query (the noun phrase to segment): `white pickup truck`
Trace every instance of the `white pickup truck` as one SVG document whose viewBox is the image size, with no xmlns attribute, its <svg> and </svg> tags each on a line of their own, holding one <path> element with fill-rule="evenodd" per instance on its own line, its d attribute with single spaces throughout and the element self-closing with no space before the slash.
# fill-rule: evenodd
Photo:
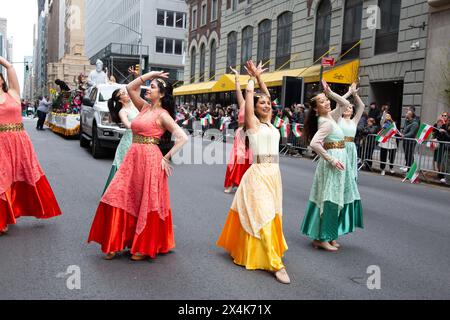
<svg viewBox="0 0 450 320">
<path fill-rule="evenodd" d="M 95 86 L 89 91 L 87 96 L 83 100 L 80 119 L 80 146 L 84 148 L 91 147 L 91 152 L 94 158 L 100 158 L 104 156 L 107 149 L 116 149 L 125 131 L 125 129 L 112 122 L 107 104 L 108 100 L 112 97 L 112 93 L 117 89 L 126 87 L 125 85 L 117 84 L 103 84 Z"/>
</svg>

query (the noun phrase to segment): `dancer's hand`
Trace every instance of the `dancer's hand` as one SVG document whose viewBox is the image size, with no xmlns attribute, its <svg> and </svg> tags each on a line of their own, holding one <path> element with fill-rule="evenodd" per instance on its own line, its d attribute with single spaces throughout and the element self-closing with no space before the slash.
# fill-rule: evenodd
<svg viewBox="0 0 450 320">
<path fill-rule="evenodd" d="M 331 94 L 331 89 L 327 82 L 324 80 L 322 80 L 322 88 L 323 86 L 324 93 L 328 95 L 330 92 Z"/>
<path fill-rule="evenodd" d="M 232 71 L 235 76 L 235 77 L 239 77 L 240 75 L 240 74 L 237 70 L 230 66 L 230 70 Z"/>
<path fill-rule="evenodd" d="M 343 171 L 345 170 L 345 166 L 341 161 L 337 160 L 334 160 L 332 164 L 334 168 L 339 169 L 337 170 Z"/>
<path fill-rule="evenodd" d="M 249 60 L 244 68 L 251 77 L 256 77 L 256 69 L 257 69 L 252 60 Z"/>
<path fill-rule="evenodd" d="M 164 71 L 152 71 L 154 72 L 150 72 L 145 75 L 147 77 L 150 79 L 159 78 L 165 78 L 165 79 L 169 78 L 169 73 Z"/>
<path fill-rule="evenodd" d="M 262 60 L 255 69 L 254 72 L 255 76 L 258 78 L 265 72 L 269 70 L 267 68 L 263 68 Z"/>
<path fill-rule="evenodd" d="M 6 68 L 10 67 L 11 65 L 6 59 L 1 56 L 0 57 L 0 65 Z"/>
<path fill-rule="evenodd" d="M 163 157 L 163 159 L 161 161 L 161 165 L 162 169 L 166 174 L 169 178 L 170 177 L 173 175 L 173 167 L 169 164 L 169 160 Z"/>
<path fill-rule="evenodd" d="M 349 89 L 349 92 L 353 95 L 354 95 L 358 94 L 359 90 L 359 88 L 358 88 L 356 83 L 352 83 L 352 84 Z"/>
</svg>

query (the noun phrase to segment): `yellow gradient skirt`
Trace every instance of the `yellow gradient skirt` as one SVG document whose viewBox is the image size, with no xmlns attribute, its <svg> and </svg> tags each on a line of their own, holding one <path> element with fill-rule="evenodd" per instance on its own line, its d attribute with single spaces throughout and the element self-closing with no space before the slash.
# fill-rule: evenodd
<svg viewBox="0 0 450 320">
<path fill-rule="evenodd" d="M 246 267 L 249 270 L 257 270 L 259 269 L 274 272 L 284 268 L 282 257 L 288 248 L 282 230 L 282 218 L 278 215 L 268 224 L 260 230 L 260 235 L 261 239 L 256 238 L 245 232 L 241 225 L 238 213 L 233 210 L 230 210 L 226 223 L 217 243 L 218 246 L 224 248 L 231 256 L 234 260 L 235 264 Z"/>
</svg>

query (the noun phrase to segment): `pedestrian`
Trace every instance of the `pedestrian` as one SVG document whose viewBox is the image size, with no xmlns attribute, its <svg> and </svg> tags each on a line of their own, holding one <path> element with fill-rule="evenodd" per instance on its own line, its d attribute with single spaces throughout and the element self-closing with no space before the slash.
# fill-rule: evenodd
<svg viewBox="0 0 450 320">
<path fill-rule="evenodd" d="M 400 168 L 405 174 L 413 164 L 415 160 L 414 156 L 415 148 L 417 144 L 415 139 L 420 126 L 419 120 L 417 118 L 414 112 L 411 110 L 406 113 L 406 118 L 402 136 L 403 138 L 403 147 L 405 155 L 405 167 Z"/>
<path fill-rule="evenodd" d="M 438 178 L 441 183 L 446 183 L 445 177 L 444 175 L 445 171 L 445 167 L 450 149 L 450 137 L 448 117 L 448 113 L 444 111 L 440 116 L 434 126 L 436 128 L 433 132 L 433 136 L 439 144 L 439 147 L 435 150 L 434 155 L 434 161 L 436 164 L 436 168 L 438 172 Z"/>
<path fill-rule="evenodd" d="M 375 102 L 370 103 L 369 111 L 368 115 L 370 119 L 371 118 L 375 119 L 377 125 L 379 125 L 382 115 L 380 110 Z"/>
<path fill-rule="evenodd" d="M 381 176 L 385 176 L 386 172 L 385 170 L 387 162 L 390 167 L 390 173 L 395 175 L 394 166 L 397 149 L 397 140 L 394 136 L 387 141 L 380 143 L 380 162 Z M 393 125 L 396 131 L 398 136 L 403 136 L 397 129 L 396 124 L 392 117 L 388 112 L 383 117 L 381 124 L 382 127 L 385 128 Z M 387 161 L 389 158 L 389 164 Z"/>
<path fill-rule="evenodd" d="M 117 124 L 123 124 L 127 131 L 124 133 L 116 150 L 115 157 L 103 193 L 104 194 L 124 159 L 133 141 L 133 133 L 131 129 L 132 121 L 136 118 L 140 111 L 134 106 L 126 89 L 122 88 L 114 91 L 111 98 L 108 101 L 108 109 L 109 109 L 112 121 Z"/>
<path fill-rule="evenodd" d="M 52 104 L 53 103 L 48 101 L 48 96 L 43 96 L 45 97 L 41 97 L 39 102 L 39 106 L 37 110 L 38 116 L 38 120 L 36 129 L 39 130 L 44 130 L 43 126 L 44 126 L 47 115 L 49 111 L 49 109 Z"/>
<path fill-rule="evenodd" d="M 373 155 L 376 145 L 376 136 L 379 132 L 379 128 L 376 124 L 376 120 L 373 118 L 368 118 L 367 123 L 362 132 L 362 139 L 363 153 L 362 158 L 365 163 L 364 167 L 368 169 L 368 170 L 372 170 L 373 160 Z"/>
<path fill-rule="evenodd" d="M 136 79 L 127 86 L 128 93 L 134 105 L 141 111 L 131 124 L 131 128 L 133 132 L 133 143 L 100 202 L 91 229 L 88 242 L 96 242 L 100 244 L 103 251 L 106 255 L 105 259 L 110 260 L 127 248 L 131 248 L 132 261 L 140 261 L 149 258 L 154 258 L 161 253 L 167 253 L 174 248 L 175 244 L 173 232 L 172 215 L 169 192 L 168 177 L 172 175 L 173 169 L 170 165 L 170 158 L 181 149 L 188 139 L 185 133 L 176 123 L 174 119 L 175 109 L 172 86 L 165 80 L 169 74 L 162 72 L 150 72 Z M 173 148 L 164 156 L 158 144 L 161 138 L 167 133 L 175 135 L 176 142 Z M 140 86 L 150 79 L 151 83 L 144 100 L 140 96 Z"/>
<path fill-rule="evenodd" d="M 340 219 L 344 217 L 341 213 L 344 208 L 344 195 L 347 158 L 344 133 L 336 122 L 341 116 L 343 108 L 347 109 L 350 104 L 346 99 L 334 93 L 324 80 L 323 85 L 324 93 L 316 92 L 310 101 L 311 109 L 305 123 L 304 133 L 306 141 L 310 143 L 311 147 L 320 157 L 316 170 L 307 208 L 306 208 L 301 230 L 302 234 L 312 239 L 314 248 L 334 252 L 338 251 L 340 246 L 337 242 L 339 235 Z M 329 97 L 337 103 L 337 108 L 332 112 Z"/>
<path fill-rule="evenodd" d="M 236 264 L 244 267 L 249 270 L 265 270 L 274 274 L 277 280 L 284 284 L 290 284 L 290 279 L 282 260 L 284 254 L 288 248 L 283 234 L 282 221 L 282 184 L 279 166 L 279 152 L 278 145 L 280 138 L 280 133 L 271 123 L 272 110 L 270 97 L 265 92 L 254 94 L 255 78 L 261 83 L 262 65 L 255 66 L 253 62 L 249 61 L 246 68 L 251 77 L 247 86 L 245 101 L 245 124 L 255 161 L 245 174 L 237 191 L 230 210 L 224 227 L 216 245 L 225 249 L 231 256 Z"/>
<path fill-rule="evenodd" d="M 7 60 L 0 56 L 0 65 L 6 69 L 9 88 L 4 77 L 0 72 L 0 148 L 1 152 L 0 161 L 0 236 L 8 232 L 8 225 L 14 225 L 18 217 L 30 216 L 40 219 L 48 219 L 61 215 L 60 209 L 46 177 L 39 163 L 29 136 L 25 131 L 22 119 L 20 99 L 20 87 L 15 69 Z"/>
</svg>

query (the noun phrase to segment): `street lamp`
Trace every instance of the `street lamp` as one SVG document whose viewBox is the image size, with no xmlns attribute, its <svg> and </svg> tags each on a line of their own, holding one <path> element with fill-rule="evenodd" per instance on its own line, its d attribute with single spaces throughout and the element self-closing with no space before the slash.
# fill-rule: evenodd
<svg viewBox="0 0 450 320">
<path fill-rule="evenodd" d="M 123 27 L 137 34 L 138 34 L 139 38 L 138 37 L 139 51 L 139 63 L 140 67 L 139 70 L 139 74 L 142 75 L 142 35 L 142 20 L 141 23 L 141 30 L 140 32 L 133 29 L 123 24 L 110 20 L 109 19 L 108 23 L 118 25 Z"/>
</svg>

